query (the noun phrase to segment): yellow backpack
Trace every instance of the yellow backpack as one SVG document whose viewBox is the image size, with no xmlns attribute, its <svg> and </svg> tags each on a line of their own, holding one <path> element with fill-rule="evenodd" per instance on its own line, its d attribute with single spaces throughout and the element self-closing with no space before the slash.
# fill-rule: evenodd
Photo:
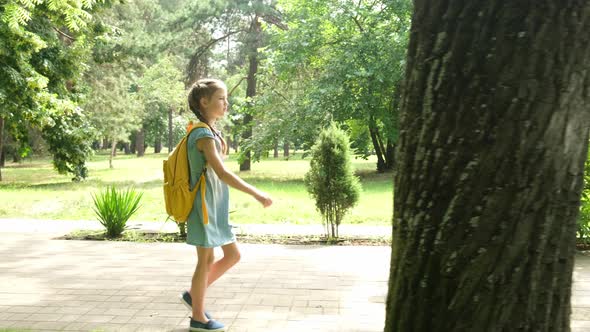
<svg viewBox="0 0 590 332">
<path fill-rule="evenodd" d="M 165 203 L 167 214 L 177 222 L 182 223 L 186 222 L 191 211 L 198 188 L 200 187 L 202 200 L 201 200 L 203 215 L 203 223 L 208 225 L 208 214 L 205 201 L 206 187 L 205 172 L 206 174 L 206 164 L 205 164 L 198 181 L 192 192 L 190 189 L 190 175 L 187 146 L 188 137 L 193 130 L 197 128 L 208 128 L 210 129 L 208 125 L 202 122 L 197 122 L 183 138 L 180 142 L 170 154 L 167 160 L 163 161 L 164 182 L 163 186 L 164 192 Z"/>
</svg>

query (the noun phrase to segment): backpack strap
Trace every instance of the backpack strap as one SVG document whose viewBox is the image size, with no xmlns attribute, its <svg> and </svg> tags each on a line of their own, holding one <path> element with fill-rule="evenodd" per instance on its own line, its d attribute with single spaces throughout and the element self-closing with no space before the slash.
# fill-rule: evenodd
<svg viewBox="0 0 590 332">
<path fill-rule="evenodd" d="M 205 163 L 202 171 L 198 181 L 195 187 L 200 187 L 201 195 L 201 201 L 203 217 L 203 224 L 206 225 L 209 223 L 208 218 L 208 212 L 206 202 L 206 176 L 205 178 L 207 167 L 207 162 L 205 159 Z M 188 137 L 192 131 L 198 128 L 207 128 L 211 130 L 210 126 L 203 122 L 198 122 L 192 126 L 187 136 Z"/>
</svg>

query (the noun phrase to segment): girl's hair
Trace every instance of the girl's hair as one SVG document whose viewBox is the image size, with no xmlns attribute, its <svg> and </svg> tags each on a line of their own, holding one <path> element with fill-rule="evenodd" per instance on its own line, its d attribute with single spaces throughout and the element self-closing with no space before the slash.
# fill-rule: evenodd
<svg viewBox="0 0 590 332">
<path fill-rule="evenodd" d="M 211 126 L 206 120 L 201 111 L 200 106 L 201 108 L 200 100 L 204 97 L 210 99 L 215 92 L 221 89 L 227 89 L 225 85 L 221 80 L 209 78 L 204 78 L 206 79 L 201 79 L 194 83 L 190 89 L 188 96 L 188 103 L 191 110 L 200 121 L 208 125 L 212 132 L 221 139 L 223 153 L 226 153 L 227 145 L 221 134 L 216 130 L 214 130 Z"/>
<path fill-rule="evenodd" d="M 191 110 L 199 120 L 203 122 L 208 124 L 203 116 L 201 112 L 200 106 L 200 100 L 204 97 L 210 99 L 217 90 L 222 89 L 226 89 L 225 85 L 222 81 L 215 79 L 205 78 L 207 79 L 201 79 L 194 83 L 189 92 L 188 97 L 188 103 Z"/>
</svg>

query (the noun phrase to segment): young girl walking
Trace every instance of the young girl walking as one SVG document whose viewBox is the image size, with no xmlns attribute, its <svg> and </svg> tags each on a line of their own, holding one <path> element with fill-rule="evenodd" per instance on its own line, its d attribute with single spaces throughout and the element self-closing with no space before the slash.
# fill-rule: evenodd
<svg viewBox="0 0 590 332">
<path fill-rule="evenodd" d="M 227 148 L 225 141 L 215 127 L 216 121 L 225 115 L 228 106 L 226 85 L 221 81 L 214 79 L 201 79 L 191 87 L 188 97 L 189 107 L 200 121 L 207 124 L 208 128 L 197 128 L 190 133 L 187 145 L 190 170 L 191 188 L 195 188 L 203 171 L 206 179 L 205 199 L 203 204 L 201 192 L 199 188 L 187 224 L 187 243 L 196 246 L 198 261 L 192 278 L 191 289 L 182 294 L 181 301 L 192 310 L 190 325 L 190 331 L 224 331 L 224 325 L 212 319 L 204 307 L 205 294 L 208 287 L 239 261 L 240 253 L 236 244 L 236 239 L 229 224 L 229 186 L 251 195 L 265 207 L 271 206 L 272 200 L 267 194 L 248 184 L 224 166 L 223 157 Z M 221 246 L 224 257 L 214 262 L 214 248 Z"/>
</svg>

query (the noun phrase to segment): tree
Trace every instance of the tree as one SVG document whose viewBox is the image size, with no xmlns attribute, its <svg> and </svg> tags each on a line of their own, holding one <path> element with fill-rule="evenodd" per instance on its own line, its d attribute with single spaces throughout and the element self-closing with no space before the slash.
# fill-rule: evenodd
<svg viewBox="0 0 590 332">
<path fill-rule="evenodd" d="M 129 77 L 129 72 L 119 65 L 112 65 L 106 64 L 99 67 L 95 67 L 95 71 L 87 73 L 87 78 L 88 82 L 92 87 L 92 92 L 87 98 L 84 107 L 96 128 L 99 135 L 106 138 L 110 144 L 109 168 L 113 168 L 113 158 L 115 155 L 117 142 L 128 140 L 130 133 L 141 127 L 141 114 L 143 110 L 143 106 L 140 102 L 139 97 L 137 92 L 130 91 L 133 85 L 132 78 Z"/>
<path fill-rule="evenodd" d="M 186 102 L 186 98 L 184 88 L 182 81 L 182 73 L 174 64 L 174 59 L 171 57 L 163 57 L 155 64 L 146 70 L 143 77 L 139 80 L 140 86 L 140 93 L 146 108 L 146 112 L 144 122 L 144 127 L 146 122 L 152 122 L 161 117 L 161 110 L 165 110 L 168 123 L 168 152 L 171 152 L 176 142 L 173 139 L 172 126 L 173 114 L 175 109 L 180 109 Z"/>
<path fill-rule="evenodd" d="M 590 1 L 475 1 L 459 2 L 415 0 L 401 109 L 398 166 L 396 170 L 391 268 L 385 331 L 569 331 L 571 287 L 575 248 L 576 222 L 583 183 L 583 169 L 587 151 L 590 117 L 588 110 L 590 78 Z"/>
<path fill-rule="evenodd" d="M 282 3 L 285 19 L 289 27 L 288 31 L 269 29 L 272 36 L 268 53 L 272 61 L 270 66 L 264 67 L 261 81 L 269 80 L 275 87 L 277 79 L 294 82 L 300 79 L 302 72 L 312 73 L 303 81 L 308 87 L 303 96 L 291 102 L 300 105 L 302 101 L 309 106 L 301 111 L 309 114 L 305 118 L 320 117 L 321 121 L 315 123 L 313 132 L 318 132 L 321 127 L 334 120 L 342 124 L 363 126 L 365 130 L 350 130 L 351 138 L 355 143 L 355 153 L 364 155 L 373 150 L 377 158 L 377 171 L 391 170 L 394 164 L 393 150 L 397 137 L 396 117 L 399 103 L 399 84 L 403 72 L 410 13 L 408 0 L 389 1 L 339 1 L 291 0 Z M 285 90 L 279 91 L 275 88 L 271 93 L 290 94 Z M 302 123 L 298 127 L 308 126 Z"/>
<path fill-rule="evenodd" d="M 0 37 L 3 41 L 0 45 L 0 137 L 9 136 L 20 145 L 20 151 L 28 151 L 27 131 L 30 125 L 41 130 L 49 145 L 53 156 L 55 168 L 61 173 L 72 172 L 75 179 L 83 178 L 86 174 L 85 161 L 90 152 L 90 140 L 87 132 L 71 128 L 84 127 L 89 124 L 77 108 L 79 96 L 79 80 L 94 39 L 101 32 L 95 28 L 91 13 L 101 7 L 94 1 L 73 0 L 55 1 L 24 1 L 8 0 L 0 4 Z M 2 144 L 4 140 L 0 138 L 0 151 L 4 150 Z M 101 4 L 109 5 L 110 1 L 102 1 Z"/>
<path fill-rule="evenodd" d="M 316 143 L 312 149 L 312 158 L 309 171 L 305 176 L 305 183 L 308 191 L 315 200 L 317 209 L 322 215 L 327 238 L 339 238 L 338 228 L 346 212 L 357 203 L 360 192 L 360 184 L 353 171 L 350 157 L 349 140 L 345 132 L 333 124 L 321 132 Z"/>
<path fill-rule="evenodd" d="M 187 84 L 189 85 L 201 77 L 211 75 L 209 60 L 214 56 L 214 48 L 224 41 L 228 43 L 227 54 L 225 59 L 227 72 L 222 73 L 230 77 L 236 72 L 245 71 L 240 76 L 246 76 L 245 107 L 240 108 L 242 113 L 233 117 L 235 121 L 234 132 L 234 139 L 239 134 L 243 143 L 239 158 L 240 170 L 250 170 L 250 164 L 251 152 L 249 143 L 253 134 L 252 128 L 256 119 L 255 98 L 257 94 L 257 83 L 258 67 L 261 59 L 259 49 L 265 46 L 265 36 L 262 28 L 263 24 L 273 25 L 281 28 L 285 28 L 280 19 L 280 14 L 275 7 L 276 0 L 256 0 L 252 1 L 225 0 L 207 3 L 203 2 L 189 3 L 183 15 L 177 19 L 179 27 L 190 26 L 191 40 L 207 38 L 200 40 L 199 45 L 191 56 L 187 69 Z M 232 51 L 238 55 L 230 59 Z M 201 31 L 196 32 L 194 27 L 201 27 Z M 244 80 L 240 79 L 239 84 Z"/>
</svg>

